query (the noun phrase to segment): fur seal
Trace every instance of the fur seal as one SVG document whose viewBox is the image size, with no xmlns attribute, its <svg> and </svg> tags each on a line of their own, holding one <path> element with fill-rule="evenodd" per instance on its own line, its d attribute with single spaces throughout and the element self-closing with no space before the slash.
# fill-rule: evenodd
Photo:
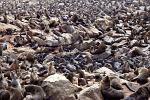
<svg viewBox="0 0 150 100">
<path fill-rule="evenodd" d="M 146 85 L 141 87 L 135 92 L 129 96 L 124 99 L 125 100 L 148 100 L 148 99 L 150 96 L 150 84 Z"/>
<path fill-rule="evenodd" d="M 104 98 L 104 100 L 119 100 L 124 98 L 124 94 L 123 94 L 122 90 L 118 90 L 113 88 L 112 86 L 111 88 L 110 79 L 107 75 L 102 81 L 101 84 L 101 91 Z"/>
</svg>

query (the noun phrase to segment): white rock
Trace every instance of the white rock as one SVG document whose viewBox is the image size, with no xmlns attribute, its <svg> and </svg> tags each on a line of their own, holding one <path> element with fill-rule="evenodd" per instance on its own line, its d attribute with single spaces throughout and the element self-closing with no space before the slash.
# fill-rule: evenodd
<svg viewBox="0 0 150 100">
<path fill-rule="evenodd" d="M 78 96 L 79 100 L 103 100 L 103 99 L 100 88 L 99 84 L 95 84 L 91 86 L 87 88 L 86 88 L 79 93 Z"/>
<path fill-rule="evenodd" d="M 44 81 L 51 82 L 56 82 L 62 80 L 69 81 L 66 77 L 60 74 L 53 74 L 55 75 L 51 75 L 44 80 Z"/>
<path fill-rule="evenodd" d="M 116 75 L 115 72 L 114 72 L 108 68 L 104 67 L 102 67 L 98 69 L 94 72 L 102 74 L 105 73 L 106 76 L 115 75 Z"/>
<path fill-rule="evenodd" d="M 71 44 L 72 42 L 72 35 L 67 33 L 63 33 L 62 36 L 63 37 L 67 40 L 66 41 L 64 44 Z"/>
</svg>

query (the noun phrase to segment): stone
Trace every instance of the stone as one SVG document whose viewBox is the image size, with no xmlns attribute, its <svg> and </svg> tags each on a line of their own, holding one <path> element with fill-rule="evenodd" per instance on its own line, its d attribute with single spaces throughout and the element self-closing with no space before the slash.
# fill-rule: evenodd
<svg viewBox="0 0 150 100">
<path fill-rule="evenodd" d="M 104 74 L 107 76 L 115 75 L 117 74 L 108 68 L 106 67 L 102 67 L 93 72 L 97 73 Z"/>
<path fill-rule="evenodd" d="M 46 42 L 40 38 L 38 37 L 33 37 L 34 41 L 36 41 L 39 46 L 46 46 Z"/>
<path fill-rule="evenodd" d="M 74 85 L 64 76 L 60 74 L 56 74 L 48 76 L 44 81 L 43 80 L 42 86 L 48 98 L 56 98 L 53 100 L 64 100 L 64 99 L 69 97 L 69 96 L 77 91 L 78 91 L 78 87 Z"/>
<path fill-rule="evenodd" d="M 112 37 L 106 36 L 103 38 L 106 43 L 108 44 L 112 44 L 114 40 Z"/>
<path fill-rule="evenodd" d="M 101 90 L 99 84 L 94 84 L 91 86 L 86 88 L 81 91 L 80 92 L 78 95 L 78 100 L 103 100 L 103 95 L 102 97 Z"/>
</svg>

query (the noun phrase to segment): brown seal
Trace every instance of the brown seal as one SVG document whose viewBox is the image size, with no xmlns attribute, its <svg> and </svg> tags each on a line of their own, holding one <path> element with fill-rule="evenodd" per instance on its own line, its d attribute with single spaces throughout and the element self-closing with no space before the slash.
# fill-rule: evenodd
<svg viewBox="0 0 150 100">
<path fill-rule="evenodd" d="M 104 98 L 104 100 L 119 100 L 124 98 L 124 94 L 123 94 L 122 90 L 118 90 L 113 88 L 112 86 L 111 88 L 110 82 L 110 78 L 107 76 L 102 80 L 101 85 L 101 91 Z"/>
</svg>

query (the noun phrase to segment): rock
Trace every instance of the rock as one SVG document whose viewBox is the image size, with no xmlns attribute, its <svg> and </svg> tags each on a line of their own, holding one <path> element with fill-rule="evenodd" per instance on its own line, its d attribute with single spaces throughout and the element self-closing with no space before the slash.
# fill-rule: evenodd
<svg viewBox="0 0 150 100">
<path fill-rule="evenodd" d="M 114 43 L 113 46 L 115 46 L 119 48 L 126 44 L 128 42 L 126 40 L 122 40 L 122 41 L 118 43 Z"/>
<path fill-rule="evenodd" d="M 39 46 L 46 46 L 46 42 L 38 37 L 33 37 L 33 38 Z"/>
<path fill-rule="evenodd" d="M 116 70 L 120 69 L 121 65 L 122 64 L 118 62 L 114 62 L 114 68 L 116 68 Z"/>
<path fill-rule="evenodd" d="M 55 75 L 51 75 L 47 77 L 44 81 L 45 82 L 57 82 L 62 80 L 67 81 L 68 81 L 65 76 L 64 76 L 60 74 L 53 74 Z"/>
<path fill-rule="evenodd" d="M 98 73 L 103 74 L 107 76 L 116 75 L 116 73 L 111 70 L 110 69 L 105 67 L 102 67 L 98 69 L 94 72 Z"/>
<path fill-rule="evenodd" d="M 18 53 L 22 53 L 25 52 L 33 54 L 35 53 L 35 51 L 29 47 L 19 47 L 16 49 L 15 47 L 13 50 Z"/>
<path fill-rule="evenodd" d="M 52 35 L 47 36 L 45 41 L 42 41 L 45 43 L 46 41 L 46 45 L 51 46 L 60 46 L 60 44 L 63 45 L 68 45 L 72 43 L 72 36 L 73 38 L 72 34 L 67 33 L 63 33 L 63 35 L 62 33 L 60 38 L 60 36 Z"/>
<path fill-rule="evenodd" d="M 75 96 L 73 95 L 71 95 L 67 97 L 62 100 L 76 100 Z"/>
<path fill-rule="evenodd" d="M 100 90 L 101 90 L 99 84 L 95 84 L 91 86 L 86 88 L 81 91 L 80 92 L 78 95 L 78 99 L 81 100 L 103 100 L 103 97 Z"/>
<path fill-rule="evenodd" d="M 108 44 L 112 44 L 114 40 L 112 37 L 106 36 L 102 39 L 104 39 L 104 43 L 105 42 Z"/>
<path fill-rule="evenodd" d="M 64 33 L 63 32 L 62 37 L 66 38 L 65 39 L 65 40 L 64 44 L 62 41 L 61 43 L 65 45 L 68 45 L 72 43 L 72 38 L 73 38 L 72 34 Z"/>
<path fill-rule="evenodd" d="M 77 87 L 70 82 L 66 77 L 60 74 L 53 74 L 55 75 L 51 75 L 44 80 L 42 84 L 42 86 L 47 96 L 47 98 L 55 98 L 51 100 L 65 100 L 65 98 L 66 98 L 70 97 L 68 96 L 76 92 L 77 90 L 78 92 L 78 87 Z"/>
<path fill-rule="evenodd" d="M 150 82 L 150 72 L 149 68 L 150 64 L 150 21 L 149 23 L 150 0 L 0 0 L 0 46 L 0 71 L 0 94 L 0 100 L 6 95 L 5 99 L 16 100 L 81 100 L 110 100 L 131 99 L 136 100 L 140 99 L 147 100 L 149 96 L 149 87 L 142 85 Z M 123 95 L 128 96 L 127 98 L 123 98 Z M 139 72 L 138 69 L 142 69 Z"/>
<path fill-rule="evenodd" d="M 47 36 L 45 41 L 46 43 L 46 45 L 51 46 L 58 46 L 59 44 L 59 42 L 54 36 L 50 35 L 48 36 Z M 58 37 L 57 36 L 57 38 L 58 38 Z"/>
<path fill-rule="evenodd" d="M 98 29 L 94 27 L 90 27 L 89 30 L 91 31 L 91 35 L 90 33 L 89 36 L 94 37 L 98 36 L 102 34 L 102 32 L 98 30 Z"/>
</svg>

